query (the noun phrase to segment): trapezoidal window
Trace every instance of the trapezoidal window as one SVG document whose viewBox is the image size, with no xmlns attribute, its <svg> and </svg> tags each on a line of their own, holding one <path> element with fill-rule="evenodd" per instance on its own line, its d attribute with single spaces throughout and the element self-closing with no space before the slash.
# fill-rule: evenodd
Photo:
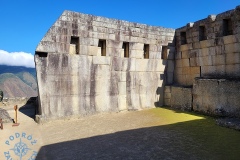
<svg viewBox="0 0 240 160">
<path fill-rule="evenodd" d="M 187 43 L 186 34 L 186 32 L 180 32 L 180 35 L 181 45 L 183 45 Z"/>
<path fill-rule="evenodd" d="M 233 30 L 232 23 L 231 19 L 223 19 L 223 36 L 232 35 L 233 34 Z"/>
<path fill-rule="evenodd" d="M 129 42 L 123 42 L 122 48 L 124 49 L 124 57 L 129 57 Z"/>
<path fill-rule="evenodd" d="M 98 47 L 102 48 L 101 49 L 101 56 L 106 56 L 106 40 L 101 40 L 100 38 L 98 45 Z"/>
<path fill-rule="evenodd" d="M 79 37 L 77 37 L 71 36 L 70 46 L 69 53 L 72 54 L 79 54 Z"/>
<path fill-rule="evenodd" d="M 144 44 L 144 49 L 143 47 L 144 53 L 144 59 L 149 59 L 149 44 Z"/>
<path fill-rule="evenodd" d="M 199 26 L 199 41 L 202 41 L 207 39 L 206 33 L 206 29 L 205 26 Z"/>
<path fill-rule="evenodd" d="M 165 60 L 168 58 L 168 47 L 166 46 L 162 46 L 162 53 L 161 58 Z"/>
</svg>

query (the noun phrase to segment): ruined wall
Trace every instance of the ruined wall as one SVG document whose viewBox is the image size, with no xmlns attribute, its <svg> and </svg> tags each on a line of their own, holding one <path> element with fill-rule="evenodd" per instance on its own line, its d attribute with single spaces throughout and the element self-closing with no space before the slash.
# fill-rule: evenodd
<svg viewBox="0 0 240 160">
<path fill-rule="evenodd" d="M 240 81 L 238 80 L 215 79 L 196 79 L 194 84 L 193 87 L 193 108 L 196 112 L 197 111 L 212 115 L 227 116 L 231 116 L 240 117 L 240 97 L 239 99 L 240 91 Z"/>
<path fill-rule="evenodd" d="M 37 47 L 35 57 L 39 94 L 39 118 L 43 120 L 74 115 L 86 115 L 101 112 L 128 110 L 133 110 L 153 107 L 157 104 L 163 104 L 163 88 L 165 83 L 170 85 L 173 81 L 174 57 L 174 30 L 160 27 L 147 26 L 147 25 L 89 15 L 69 11 L 65 11 L 49 30 Z"/>
<path fill-rule="evenodd" d="M 179 85 L 184 86 L 189 86 L 193 85 L 194 79 L 195 77 L 214 78 L 232 77 L 239 78 L 240 72 L 240 5 L 236 9 L 232 10 L 216 15 L 211 15 L 207 18 L 196 22 L 187 24 L 187 26 L 180 28 L 176 30 L 176 51 L 175 60 L 174 82 Z"/>
</svg>

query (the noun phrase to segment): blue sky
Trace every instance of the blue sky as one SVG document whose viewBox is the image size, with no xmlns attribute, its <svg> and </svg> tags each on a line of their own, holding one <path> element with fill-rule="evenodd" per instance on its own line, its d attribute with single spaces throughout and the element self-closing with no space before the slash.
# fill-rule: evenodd
<svg viewBox="0 0 240 160">
<path fill-rule="evenodd" d="M 0 13 L 1 17 L 0 24 L 0 50 L 3 50 L 9 53 L 14 52 L 24 52 L 34 54 L 37 45 L 47 31 L 65 9 L 94 15 L 131 21 L 157 26 L 161 26 L 171 28 L 178 28 L 183 26 L 187 23 L 196 21 L 205 18 L 211 14 L 217 14 L 234 8 L 238 5 L 240 5 L 240 0 L 203 0 L 199 1 L 193 0 L 174 0 L 170 1 L 152 0 L 109 0 L 0 0 Z"/>
</svg>

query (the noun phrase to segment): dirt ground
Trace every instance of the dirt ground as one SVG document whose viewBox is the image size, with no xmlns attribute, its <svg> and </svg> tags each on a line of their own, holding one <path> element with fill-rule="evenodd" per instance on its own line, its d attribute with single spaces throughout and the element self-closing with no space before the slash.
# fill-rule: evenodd
<svg viewBox="0 0 240 160">
<path fill-rule="evenodd" d="M 115 113 L 107 113 L 81 118 L 74 118 L 62 120 L 56 120 L 43 124 L 37 124 L 31 117 L 35 114 L 31 107 L 18 112 L 18 118 L 19 126 L 13 127 L 11 123 L 4 124 L 4 129 L 0 131 L 0 159 L 34 159 L 45 160 L 88 159 L 167 159 L 239 159 L 240 155 L 240 132 L 231 129 L 225 128 L 215 125 L 215 121 L 213 118 L 179 111 L 172 110 L 165 108 L 156 108 L 147 110 Z M 8 109 L 10 116 L 14 118 L 14 110 Z"/>
</svg>

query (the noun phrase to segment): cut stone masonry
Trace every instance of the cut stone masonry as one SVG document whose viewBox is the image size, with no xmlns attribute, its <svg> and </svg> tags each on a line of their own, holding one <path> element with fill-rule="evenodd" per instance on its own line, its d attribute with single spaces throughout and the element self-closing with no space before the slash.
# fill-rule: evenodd
<svg viewBox="0 0 240 160">
<path fill-rule="evenodd" d="M 39 103 L 37 119 L 41 121 L 69 116 L 81 116 L 95 114 L 101 112 L 116 112 L 124 110 L 135 110 L 160 106 L 164 104 L 181 108 L 181 106 L 185 109 L 203 111 L 200 109 L 196 109 L 194 94 L 192 94 L 192 87 L 198 80 L 195 81 L 196 77 L 207 78 L 239 78 L 240 68 L 240 17 L 240 8 L 238 5 L 235 10 L 228 11 L 218 15 L 211 15 L 207 18 L 193 23 L 189 23 L 185 26 L 176 30 L 167 28 L 151 26 L 142 24 L 90 15 L 69 11 L 65 11 L 53 25 L 46 34 L 36 48 L 35 59 L 39 92 Z M 236 108 L 240 108 L 240 104 L 236 104 Z"/>
</svg>

